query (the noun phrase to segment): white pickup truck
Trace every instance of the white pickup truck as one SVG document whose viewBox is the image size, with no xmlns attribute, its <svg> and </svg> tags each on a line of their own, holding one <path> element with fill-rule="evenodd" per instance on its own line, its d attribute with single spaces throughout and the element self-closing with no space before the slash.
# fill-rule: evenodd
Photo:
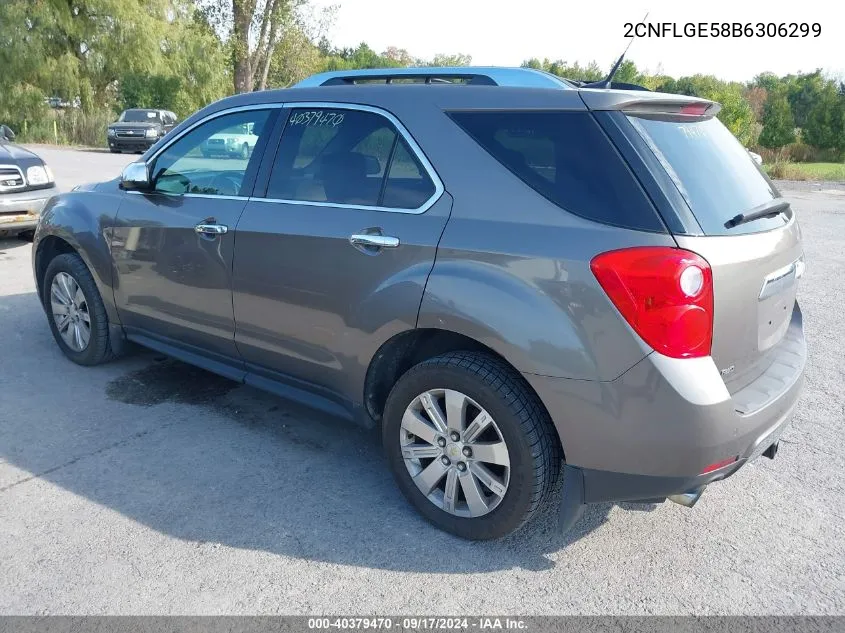
<svg viewBox="0 0 845 633">
<path fill-rule="evenodd" d="M 253 123 L 234 126 L 223 130 L 209 137 L 202 145 L 200 149 L 203 156 L 207 157 L 220 156 L 248 159 L 255 147 L 259 137 L 253 133 Z"/>
</svg>

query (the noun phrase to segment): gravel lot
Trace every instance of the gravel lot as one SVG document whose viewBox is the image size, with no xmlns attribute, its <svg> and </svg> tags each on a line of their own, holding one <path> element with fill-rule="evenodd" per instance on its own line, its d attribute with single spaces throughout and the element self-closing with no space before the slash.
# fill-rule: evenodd
<svg viewBox="0 0 845 633">
<path fill-rule="evenodd" d="M 481 613 L 514 614 L 845 614 L 845 362 L 842 343 L 845 332 L 845 186 L 787 186 L 783 187 L 798 211 L 806 246 L 807 270 L 800 292 L 811 353 L 804 396 L 775 461 L 760 459 L 727 481 L 711 487 L 692 511 L 672 504 L 592 507 L 568 539 L 557 534 L 551 511 L 513 537 L 493 543 L 468 543 L 436 531 L 415 514 L 394 486 L 381 456 L 376 434 L 295 407 L 273 397 L 146 352 L 98 368 L 80 368 L 62 358 L 35 297 L 30 265 L 30 245 L 13 239 L 0 242 L 0 502 L 0 614 Z M 63 186 L 113 177 L 133 156 L 37 147 Z"/>
</svg>

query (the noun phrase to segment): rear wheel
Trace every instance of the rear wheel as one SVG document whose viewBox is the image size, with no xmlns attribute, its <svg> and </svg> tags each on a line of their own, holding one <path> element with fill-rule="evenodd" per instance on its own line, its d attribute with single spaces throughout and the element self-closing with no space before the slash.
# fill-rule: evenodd
<svg viewBox="0 0 845 633">
<path fill-rule="evenodd" d="M 95 365 L 111 360 L 114 356 L 110 345 L 108 321 L 104 305 L 91 273 L 77 253 L 57 255 L 48 265 L 43 282 L 43 301 L 54 338 L 66 357 L 79 365 Z"/>
<path fill-rule="evenodd" d="M 439 528 L 465 538 L 479 540 L 501 537 L 517 529 L 531 517 L 553 486 L 560 468 L 560 450 L 549 416 L 535 395 L 516 372 L 500 360 L 487 355 L 467 352 L 454 352 L 428 360 L 414 367 L 401 377 L 389 395 L 384 417 L 383 444 L 394 476 L 401 490 L 423 516 Z"/>
<path fill-rule="evenodd" d="M 241 156 L 239 156 L 243 159 L 248 159 L 250 155 L 250 152 L 249 147 L 247 143 L 242 144 L 241 152 Z"/>
</svg>

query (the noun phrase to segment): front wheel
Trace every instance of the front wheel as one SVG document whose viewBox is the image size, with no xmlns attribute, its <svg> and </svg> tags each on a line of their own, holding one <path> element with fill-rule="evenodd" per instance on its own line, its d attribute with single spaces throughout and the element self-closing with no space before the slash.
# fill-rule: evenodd
<svg viewBox="0 0 845 633">
<path fill-rule="evenodd" d="M 108 318 L 100 295 L 93 277 L 78 254 L 69 253 L 57 256 L 49 263 L 43 282 L 43 303 L 47 312 L 49 324 L 55 340 L 66 357 L 79 365 L 97 365 L 112 359 L 114 355 L 110 343 Z"/>
<path fill-rule="evenodd" d="M 468 352 L 453 352 L 420 363 L 403 375 L 391 391 L 385 409 L 382 440 L 392 472 L 402 492 L 424 517 L 439 528 L 468 539 L 483 540 L 505 536 L 522 526 L 539 507 L 555 483 L 560 467 L 560 449 L 550 418 L 540 402 L 518 373 L 497 358 L 483 354 Z"/>
</svg>

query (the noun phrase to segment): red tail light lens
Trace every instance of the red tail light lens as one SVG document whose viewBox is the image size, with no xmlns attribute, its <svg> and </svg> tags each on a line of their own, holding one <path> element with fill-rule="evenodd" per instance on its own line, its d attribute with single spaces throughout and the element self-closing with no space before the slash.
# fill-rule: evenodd
<svg viewBox="0 0 845 633">
<path fill-rule="evenodd" d="M 692 252 L 670 247 L 636 247 L 599 254 L 591 262 L 591 268 L 600 285 L 628 323 L 647 344 L 664 355 L 676 358 L 704 357 L 710 354 L 712 341 L 713 307 L 712 271 L 706 260 Z"/>
</svg>

